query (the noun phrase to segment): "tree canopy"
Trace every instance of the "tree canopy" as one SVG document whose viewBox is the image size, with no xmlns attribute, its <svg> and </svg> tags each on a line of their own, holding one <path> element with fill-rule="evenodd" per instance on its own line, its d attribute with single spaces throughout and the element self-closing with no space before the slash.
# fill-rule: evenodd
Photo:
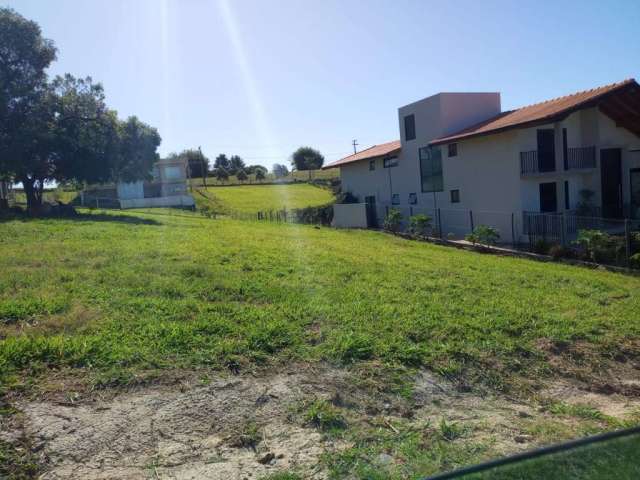
<svg viewBox="0 0 640 480">
<path fill-rule="evenodd" d="M 292 165 L 299 171 L 306 170 L 313 170 L 321 168 L 324 162 L 324 156 L 317 150 L 308 146 L 299 147 L 292 155 L 291 160 Z"/>
<path fill-rule="evenodd" d="M 289 175 L 289 170 L 286 165 L 282 164 L 275 163 L 272 167 L 272 171 L 275 177 L 278 178 L 284 177 Z"/>
<path fill-rule="evenodd" d="M 11 178 L 22 183 L 27 197 L 27 203 L 30 210 L 41 205 L 44 186 L 47 181 L 70 182 L 103 182 L 111 180 L 131 181 L 148 176 L 154 162 L 158 160 L 157 149 L 161 140 L 158 131 L 133 117 L 121 122 L 115 112 L 106 106 L 103 87 L 89 77 L 82 79 L 66 74 L 49 81 L 45 70 L 55 58 L 56 50 L 52 41 L 43 38 L 37 23 L 25 19 L 10 8 L 0 8 L 0 176 Z"/>
</svg>

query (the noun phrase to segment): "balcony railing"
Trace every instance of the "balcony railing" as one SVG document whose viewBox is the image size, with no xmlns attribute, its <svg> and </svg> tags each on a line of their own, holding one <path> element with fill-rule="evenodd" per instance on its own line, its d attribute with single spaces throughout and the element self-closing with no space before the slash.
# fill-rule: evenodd
<svg viewBox="0 0 640 480">
<path fill-rule="evenodd" d="M 529 175 L 550 172 L 555 172 L 555 158 L 550 155 L 541 156 L 537 150 L 520 152 L 520 159 L 521 175 Z"/>
<path fill-rule="evenodd" d="M 568 148 L 567 155 L 567 161 L 565 166 L 567 170 L 578 169 L 589 169 L 596 168 L 596 146 L 588 146 L 586 147 L 582 147 Z"/>
</svg>

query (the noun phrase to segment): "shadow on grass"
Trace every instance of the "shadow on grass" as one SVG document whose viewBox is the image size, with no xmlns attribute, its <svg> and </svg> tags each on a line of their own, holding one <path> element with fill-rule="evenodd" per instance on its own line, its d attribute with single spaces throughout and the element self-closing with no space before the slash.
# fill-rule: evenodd
<svg viewBox="0 0 640 480">
<path fill-rule="evenodd" d="M 0 214 L 0 223 L 17 220 L 26 222 L 36 220 L 61 220 L 81 222 L 108 222 L 125 223 L 135 225 L 161 225 L 161 223 L 154 219 L 138 217 L 131 215 L 126 215 L 99 213 L 79 213 L 72 215 L 49 215 L 35 216 L 24 213 L 10 212 L 5 214 Z"/>
</svg>

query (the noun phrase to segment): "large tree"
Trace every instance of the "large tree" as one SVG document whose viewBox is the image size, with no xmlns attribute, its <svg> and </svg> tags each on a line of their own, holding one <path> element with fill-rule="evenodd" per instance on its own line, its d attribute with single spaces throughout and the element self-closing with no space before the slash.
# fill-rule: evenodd
<svg viewBox="0 0 640 480">
<path fill-rule="evenodd" d="M 289 171 L 286 165 L 282 164 L 275 163 L 272 167 L 272 171 L 275 177 L 278 178 L 285 177 L 289 175 Z"/>
<path fill-rule="evenodd" d="M 209 159 L 202 153 L 200 149 L 188 149 L 182 151 L 178 156 L 186 161 L 190 173 L 190 177 L 195 178 L 206 178 L 209 166 Z"/>
<path fill-rule="evenodd" d="M 10 9 L 0 8 L 0 175 L 10 177 L 23 184 L 29 209 L 36 209 L 41 205 L 44 186 L 47 181 L 70 182 L 101 182 L 121 179 L 127 181 L 145 178 L 157 158 L 156 150 L 161 140 L 157 131 L 133 117 L 124 122 L 119 121 L 115 112 L 109 110 L 106 105 L 102 85 L 93 82 L 91 78 L 78 79 L 68 74 L 48 82 L 44 69 L 55 59 L 55 48 L 51 41 L 42 38 L 39 27 Z"/>
<path fill-rule="evenodd" d="M 304 146 L 298 148 L 292 155 L 291 162 L 295 169 L 300 171 L 307 170 L 315 170 L 321 168 L 324 162 L 324 156 L 317 150 L 308 146 Z"/>
<path fill-rule="evenodd" d="M 230 166 L 230 164 L 229 159 L 227 158 L 226 154 L 222 153 L 217 156 L 214 162 L 214 169 L 218 169 L 223 168 L 221 169 L 228 170 Z"/>
<path fill-rule="evenodd" d="M 245 169 L 246 165 L 242 158 L 237 155 L 234 155 L 230 157 L 229 162 L 229 166 L 228 170 L 231 175 L 237 175 L 240 171 Z"/>
</svg>

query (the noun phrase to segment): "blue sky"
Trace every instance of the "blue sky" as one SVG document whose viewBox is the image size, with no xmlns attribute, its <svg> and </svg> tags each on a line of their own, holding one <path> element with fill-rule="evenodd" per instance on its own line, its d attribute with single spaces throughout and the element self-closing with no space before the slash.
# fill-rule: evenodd
<svg viewBox="0 0 640 480">
<path fill-rule="evenodd" d="M 503 110 L 640 75 L 640 1 L 480 1 L 228 0 L 0 0 L 41 25 L 45 36 L 54 40 L 59 49 L 58 61 L 49 69 L 51 74 L 69 72 L 78 76 L 90 75 L 104 84 L 109 105 L 123 117 L 134 115 L 158 128 L 162 137 L 161 154 L 199 146 L 211 158 L 222 152 L 241 155 L 247 162 L 270 166 L 275 162 L 284 162 L 299 144 L 318 147 L 330 162 L 349 153 L 354 137 L 364 147 L 398 138 L 397 107 L 441 91 L 501 91 Z"/>
</svg>

